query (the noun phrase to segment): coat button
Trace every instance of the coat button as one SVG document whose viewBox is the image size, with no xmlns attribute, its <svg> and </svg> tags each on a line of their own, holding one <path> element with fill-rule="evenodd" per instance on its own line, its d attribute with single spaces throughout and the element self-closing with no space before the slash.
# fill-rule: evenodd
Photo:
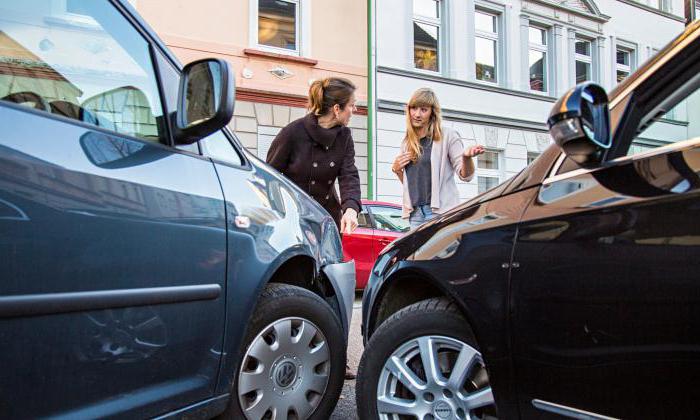
<svg viewBox="0 0 700 420">
<path fill-rule="evenodd" d="M 326 195 L 325 198 L 327 200 L 331 197 L 328 195 Z"/>
<path fill-rule="evenodd" d="M 327 184 L 328 182 L 328 185 L 332 184 L 333 181 L 332 180 L 328 180 Z"/>
<path fill-rule="evenodd" d="M 326 151 L 330 149 L 329 148 L 327 145 L 325 148 Z"/>
<path fill-rule="evenodd" d="M 330 162 L 330 167 L 334 167 L 335 165 L 335 163 L 334 162 Z"/>
<path fill-rule="evenodd" d="M 317 167 L 318 166 L 317 162 L 313 162 L 312 165 L 313 167 Z"/>
<path fill-rule="evenodd" d="M 315 184 L 315 180 L 311 180 L 311 185 L 314 185 Z"/>
</svg>

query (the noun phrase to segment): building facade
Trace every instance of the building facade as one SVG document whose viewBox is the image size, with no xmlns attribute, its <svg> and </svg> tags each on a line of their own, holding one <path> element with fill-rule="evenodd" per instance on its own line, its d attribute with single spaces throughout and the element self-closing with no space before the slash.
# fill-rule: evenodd
<svg viewBox="0 0 700 420">
<path fill-rule="evenodd" d="M 270 145 L 276 134 L 288 123 L 305 115 L 308 90 L 312 81 L 332 75 L 348 78 L 357 85 L 358 112 L 352 119 L 350 125 L 355 143 L 357 166 L 360 172 L 363 194 L 367 195 L 368 166 L 367 125 L 367 3 L 363 1 L 324 0 L 202 0 L 197 2 L 182 0 L 130 0 L 139 12 L 183 63 L 206 57 L 217 57 L 225 59 L 233 66 L 236 78 L 236 106 L 230 126 L 246 148 L 264 160 Z"/>
<path fill-rule="evenodd" d="M 400 203 L 401 185 L 389 168 L 399 150 L 406 126 L 405 105 L 414 90 L 420 87 L 430 87 L 438 94 L 443 110 L 444 124 L 458 130 L 466 145 L 478 143 L 486 146 L 488 152 L 478 158 L 476 175 L 469 184 L 457 180 L 461 200 L 465 200 L 496 185 L 514 175 L 540 154 L 551 142 L 544 122 L 556 100 L 579 81 L 592 80 L 610 90 L 684 29 L 684 4 L 682 0 L 383 0 L 374 3 L 374 59 L 376 63 L 376 128 L 372 153 L 376 176 L 373 180 L 377 199 Z M 656 146 L 691 135 L 694 130 L 688 111 L 691 99 L 677 106 L 640 139 L 637 150 Z"/>
</svg>

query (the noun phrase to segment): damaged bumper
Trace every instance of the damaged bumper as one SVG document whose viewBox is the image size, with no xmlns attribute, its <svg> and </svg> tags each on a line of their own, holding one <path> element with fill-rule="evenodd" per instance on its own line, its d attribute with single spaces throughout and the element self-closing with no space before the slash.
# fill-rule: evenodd
<svg viewBox="0 0 700 420">
<path fill-rule="evenodd" d="M 329 280 L 335 290 L 340 305 L 341 321 L 345 330 L 345 337 L 349 335 L 350 324 L 352 315 L 355 287 L 356 283 L 355 266 L 355 261 L 350 261 L 342 263 L 330 264 L 323 267 L 322 270 Z"/>
</svg>

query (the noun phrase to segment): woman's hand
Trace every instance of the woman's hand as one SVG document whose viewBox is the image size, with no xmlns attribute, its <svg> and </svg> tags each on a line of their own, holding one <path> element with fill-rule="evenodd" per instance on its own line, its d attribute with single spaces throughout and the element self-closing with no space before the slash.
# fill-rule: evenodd
<svg viewBox="0 0 700 420">
<path fill-rule="evenodd" d="M 403 170 L 411 161 L 410 153 L 405 152 L 398 155 L 393 163 L 391 167 L 392 172 L 397 174 Z"/>
<path fill-rule="evenodd" d="M 471 158 L 482 154 L 486 151 L 485 150 L 484 146 L 480 145 L 476 145 L 470 147 L 465 150 L 463 156 L 469 158 Z"/>
<path fill-rule="evenodd" d="M 358 226 L 358 220 L 357 216 L 358 216 L 357 212 L 353 208 L 348 208 L 343 215 L 340 224 L 340 233 L 352 233 Z"/>
<path fill-rule="evenodd" d="M 472 158 L 479 155 L 483 154 L 485 152 L 485 148 L 481 145 L 474 145 L 476 146 L 471 146 L 464 151 L 462 155 L 462 163 L 459 175 L 461 179 L 467 181 L 471 179 L 475 172 L 475 166 Z"/>
</svg>

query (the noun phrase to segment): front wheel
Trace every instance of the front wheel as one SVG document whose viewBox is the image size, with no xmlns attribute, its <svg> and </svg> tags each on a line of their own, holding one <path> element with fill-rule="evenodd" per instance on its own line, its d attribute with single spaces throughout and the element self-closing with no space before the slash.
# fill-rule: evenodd
<svg viewBox="0 0 700 420">
<path fill-rule="evenodd" d="M 436 298 L 419 302 L 401 310 L 382 323 L 370 340 L 365 350 L 359 367 L 357 384 L 358 412 L 361 419 L 415 419 L 426 420 L 457 419 L 464 420 L 496 418 L 496 411 L 485 363 L 466 321 L 461 315 L 454 304 L 445 299 Z"/>
<path fill-rule="evenodd" d="M 340 321 L 329 305 L 317 295 L 299 287 L 281 284 L 271 284 L 264 290 L 251 321 L 233 388 L 230 405 L 223 417 L 227 418 L 255 420 L 266 419 L 327 419 L 332 412 L 342 388 L 346 354 L 345 340 Z"/>
</svg>

